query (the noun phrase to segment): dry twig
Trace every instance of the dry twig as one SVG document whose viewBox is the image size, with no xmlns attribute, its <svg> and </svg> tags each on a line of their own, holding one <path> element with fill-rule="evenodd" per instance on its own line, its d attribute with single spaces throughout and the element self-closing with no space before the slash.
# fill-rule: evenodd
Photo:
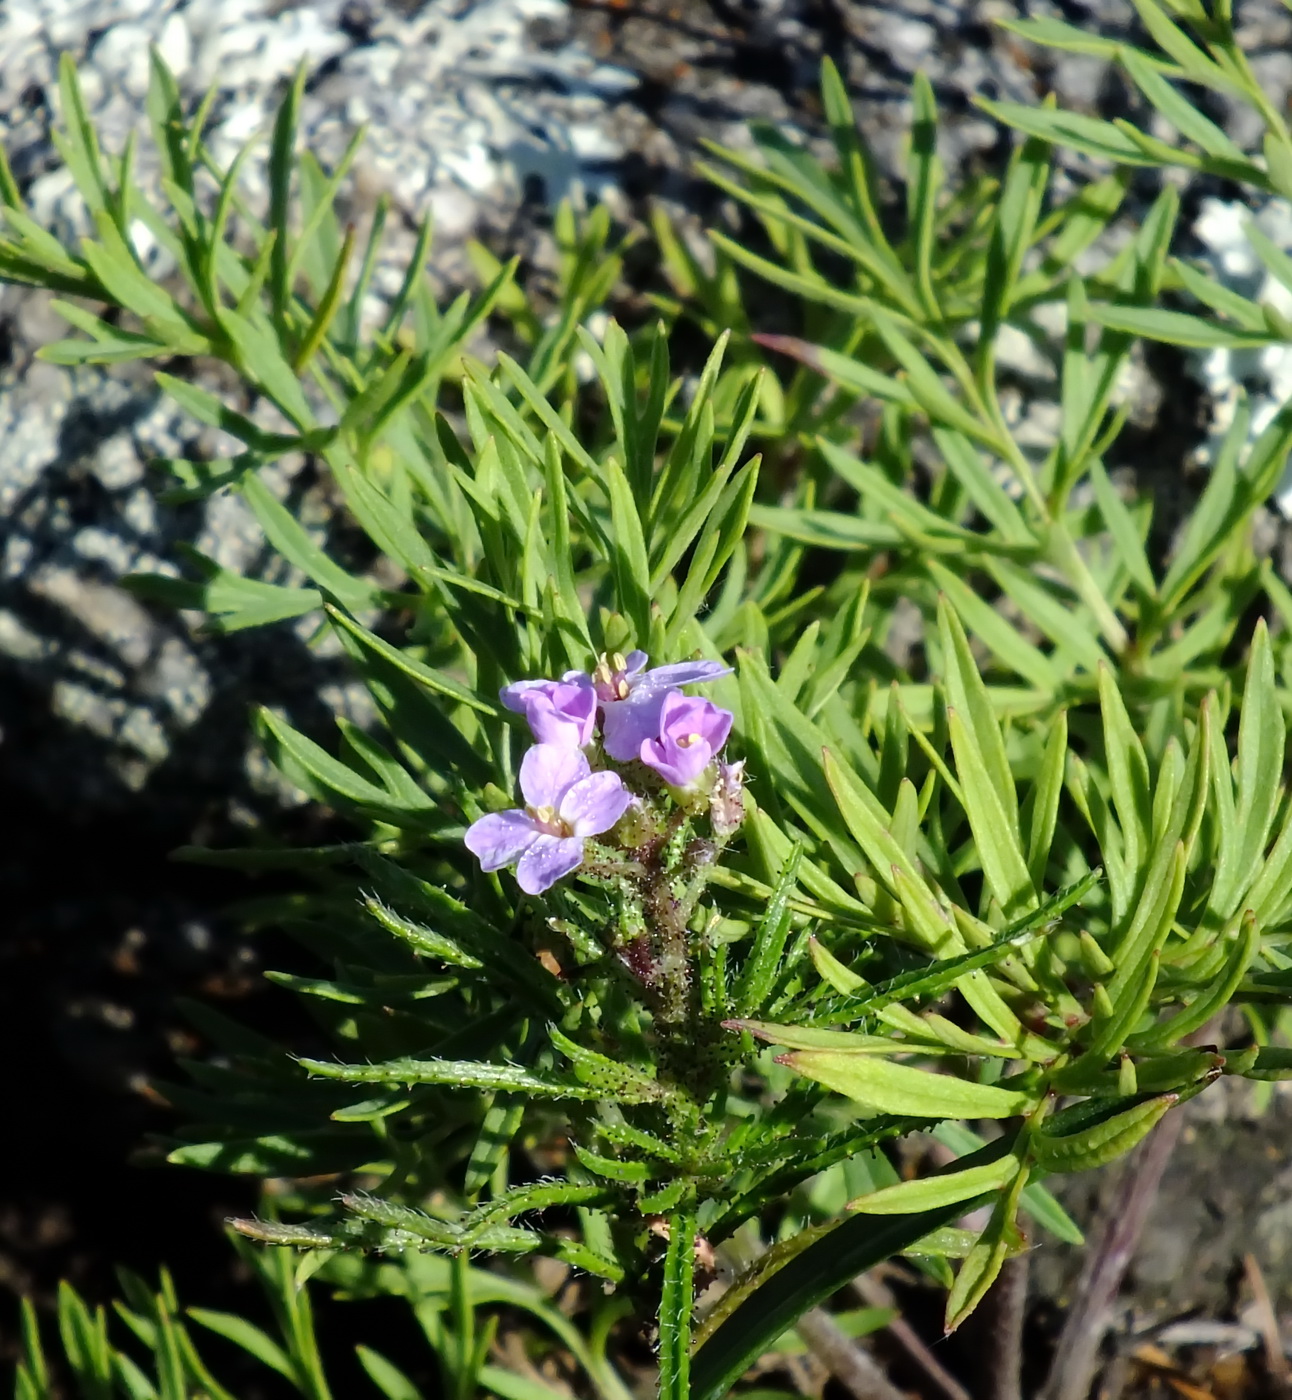
<svg viewBox="0 0 1292 1400">
<path fill-rule="evenodd" d="M 888 1378 L 872 1356 L 848 1337 L 829 1313 L 820 1308 L 814 1308 L 803 1315 L 794 1326 L 812 1353 L 856 1400 L 907 1400 Z"/>
<path fill-rule="evenodd" d="M 1112 1318 L 1112 1308 L 1183 1127 L 1184 1117 L 1178 1112 L 1167 1115 L 1126 1159 L 1115 1190 L 1100 1214 L 1076 1289 L 1076 1295 L 1061 1332 L 1051 1369 L 1040 1400 L 1087 1400 L 1098 1364 L 1099 1350 Z"/>
<path fill-rule="evenodd" d="M 900 1315 L 887 1325 L 886 1331 L 939 1392 L 948 1400 L 971 1400 L 969 1393 L 941 1364 L 907 1321 Z M 853 1281 L 853 1289 L 867 1306 L 891 1309 L 896 1307 L 896 1299 L 891 1291 L 874 1271 L 860 1276 Z"/>
</svg>

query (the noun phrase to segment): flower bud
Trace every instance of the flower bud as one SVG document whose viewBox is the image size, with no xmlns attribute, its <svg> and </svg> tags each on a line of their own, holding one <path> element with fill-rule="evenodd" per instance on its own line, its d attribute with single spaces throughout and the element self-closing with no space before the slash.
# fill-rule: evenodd
<svg viewBox="0 0 1292 1400">
<path fill-rule="evenodd" d="M 710 819 L 713 832 L 718 839 L 725 840 L 737 831 L 744 821 L 745 811 L 743 784 L 745 761 L 741 760 L 733 763 L 719 762 L 716 780 L 710 794 Z"/>
</svg>

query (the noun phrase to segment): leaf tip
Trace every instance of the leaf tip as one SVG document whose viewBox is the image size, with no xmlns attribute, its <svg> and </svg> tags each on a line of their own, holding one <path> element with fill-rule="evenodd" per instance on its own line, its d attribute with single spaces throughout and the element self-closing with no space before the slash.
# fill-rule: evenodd
<svg viewBox="0 0 1292 1400">
<path fill-rule="evenodd" d="M 763 348 L 781 354 L 798 361 L 820 372 L 821 364 L 818 347 L 798 337 L 775 333 L 759 332 L 752 335 L 751 339 Z"/>
</svg>

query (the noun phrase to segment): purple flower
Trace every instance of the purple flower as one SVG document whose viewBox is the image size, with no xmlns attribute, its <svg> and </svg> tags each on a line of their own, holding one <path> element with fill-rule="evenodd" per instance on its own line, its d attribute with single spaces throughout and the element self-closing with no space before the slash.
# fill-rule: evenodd
<svg viewBox="0 0 1292 1400">
<path fill-rule="evenodd" d="M 509 709 L 524 715 L 538 743 L 582 748 L 591 742 L 595 725 L 598 697 L 591 678 L 581 672 L 570 672 L 561 680 L 525 680 L 506 686 L 499 692 L 502 703 Z"/>
<path fill-rule="evenodd" d="M 616 761 L 627 761 L 641 756 L 642 744 L 659 736 L 662 710 L 667 695 L 679 687 L 730 673 L 730 669 L 712 661 L 690 661 L 644 670 L 648 655 L 641 651 L 633 651 L 626 657 L 616 653 L 608 659 L 603 655 L 591 678 L 602 708 L 604 749 Z"/>
<path fill-rule="evenodd" d="M 733 722 L 733 714 L 704 699 L 686 696 L 677 690 L 671 690 L 663 697 L 659 711 L 658 738 L 646 738 L 640 745 L 639 755 L 642 761 L 657 772 L 673 787 L 688 788 L 707 768 L 726 741 Z"/>
<path fill-rule="evenodd" d="M 479 858 L 483 870 L 492 871 L 518 862 L 516 876 L 521 889 L 530 894 L 539 894 L 582 864 L 584 839 L 610 830 L 633 801 L 618 775 L 610 772 L 591 773 L 587 757 L 577 748 L 560 744 L 538 743 L 527 751 L 520 767 L 520 785 L 526 808 L 486 815 L 471 825 L 464 838 L 468 849 Z"/>
</svg>

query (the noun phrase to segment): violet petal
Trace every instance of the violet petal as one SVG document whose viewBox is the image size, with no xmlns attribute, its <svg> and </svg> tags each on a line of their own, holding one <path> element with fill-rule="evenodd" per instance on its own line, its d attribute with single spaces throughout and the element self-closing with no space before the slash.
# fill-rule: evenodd
<svg viewBox="0 0 1292 1400">
<path fill-rule="evenodd" d="M 632 799 L 618 775 L 610 772 L 597 772 L 577 782 L 567 792 L 559 808 L 560 817 L 569 825 L 576 837 L 585 837 L 601 834 L 614 826 L 627 809 Z"/>
<path fill-rule="evenodd" d="M 511 864 L 533 844 L 540 834 L 532 819 L 523 811 L 512 810 L 484 815 L 468 828 L 464 838 L 466 846 L 479 860 L 483 870 L 492 871 Z"/>
<path fill-rule="evenodd" d="M 590 677 L 574 671 L 561 681 L 533 680 L 518 682 L 503 688 L 499 696 L 507 708 L 525 715 L 537 742 L 582 747 L 591 742 L 595 728 L 597 697 Z"/>
<path fill-rule="evenodd" d="M 638 757 L 643 741 L 653 738 L 658 734 L 660 714 L 666 692 L 643 688 L 635 688 L 626 700 L 603 704 L 603 743 L 606 753 L 616 761 L 628 761 Z"/>
<path fill-rule="evenodd" d="M 528 679 L 505 685 L 499 692 L 500 699 L 505 707 L 517 713 L 524 713 L 528 699 L 532 694 L 559 683 L 544 679 Z"/>
<path fill-rule="evenodd" d="M 521 791 L 527 804 L 532 807 L 552 806 L 558 808 L 565 793 L 574 783 L 588 776 L 590 769 L 586 756 L 576 747 L 543 743 L 537 743 L 529 749 L 522 760 L 519 777 Z"/>
<path fill-rule="evenodd" d="M 546 691 L 533 693 L 528 701 L 525 713 L 535 738 L 539 743 L 552 743 L 580 748 L 591 742 L 595 725 L 597 699 L 593 687 L 561 683 Z"/>
<path fill-rule="evenodd" d="M 635 682 L 635 686 L 653 690 L 670 689 L 689 684 L 713 679 L 731 673 L 732 668 L 723 666 L 720 662 L 700 660 L 676 663 L 654 668 L 643 675 Z"/>
<path fill-rule="evenodd" d="M 562 838 L 542 833 L 530 846 L 521 858 L 516 871 L 516 878 L 522 890 L 531 895 L 540 894 L 581 865 L 583 854 L 583 842 L 576 837 Z"/>
</svg>

